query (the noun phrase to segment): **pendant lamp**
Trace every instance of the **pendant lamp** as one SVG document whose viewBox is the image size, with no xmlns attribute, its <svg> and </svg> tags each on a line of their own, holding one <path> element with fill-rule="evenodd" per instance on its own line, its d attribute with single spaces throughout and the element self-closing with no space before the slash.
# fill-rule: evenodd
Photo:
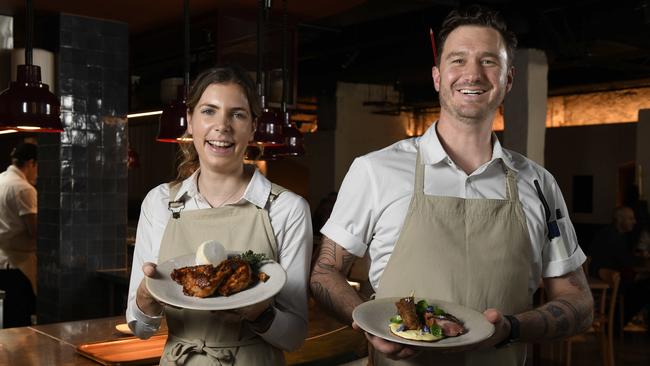
<svg viewBox="0 0 650 366">
<path fill-rule="evenodd" d="M 159 131 L 156 140 L 160 142 L 166 142 L 175 143 L 191 141 L 191 138 L 183 137 L 187 129 L 187 107 L 186 102 L 189 90 L 189 78 L 190 58 L 189 54 L 190 44 L 190 27 L 189 0 L 184 0 L 184 81 L 183 85 L 178 86 L 177 97 L 163 108 L 159 121 Z"/>
<path fill-rule="evenodd" d="M 49 91 L 49 85 L 42 83 L 41 70 L 38 65 L 33 65 L 32 37 L 33 27 L 33 9 L 31 0 L 26 0 L 26 26 L 25 49 L 25 64 L 17 66 L 17 76 L 15 82 L 11 82 L 9 88 L 0 94 L 0 131 L 51 132 L 63 132 L 63 127 L 60 118 L 60 103 L 59 98 Z"/>
<path fill-rule="evenodd" d="M 283 78 L 282 83 L 282 99 L 283 125 L 283 130 L 284 146 L 280 149 L 279 154 L 281 156 L 303 156 L 305 153 L 303 142 L 303 135 L 292 122 L 290 118 L 290 114 L 287 109 L 288 91 L 288 77 L 287 46 L 288 42 L 287 37 L 287 27 L 288 9 L 287 0 L 283 0 L 283 16 L 282 31 L 283 63 L 282 74 Z"/>
<path fill-rule="evenodd" d="M 285 142 L 282 134 L 282 129 L 283 125 L 281 116 L 267 106 L 264 89 L 265 85 L 262 69 L 263 65 L 263 29 L 265 20 L 270 3 L 265 0 L 258 0 L 257 41 L 257 80 L 258 92 L 261 98 L 262 104 L 262 112 L 257 121 L 257 125 L 252 144 L 255 145 L 261 145 L 265 147 L 276 147 L 280 146 Z"/>
</svg>

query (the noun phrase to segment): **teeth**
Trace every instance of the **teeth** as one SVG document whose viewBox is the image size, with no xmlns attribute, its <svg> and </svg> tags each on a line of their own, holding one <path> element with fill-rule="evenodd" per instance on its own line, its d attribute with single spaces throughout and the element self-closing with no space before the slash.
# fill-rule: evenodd
<svg viewBox="0 0 650 366">
<path fill-rule="evenodd" d="M 222 141 L 207 141 L 210 145 L 218 147 L 228 147 L 234 144 L 231 144 L 233 143 Z"/>
<path fill-rule="evenodd" d="M 478 95 L 483 93 L 485 91 L 481 90 L 475 90 L 461 89 L 460 92 L 464 94 L 474 95 Z"/>
</svg>

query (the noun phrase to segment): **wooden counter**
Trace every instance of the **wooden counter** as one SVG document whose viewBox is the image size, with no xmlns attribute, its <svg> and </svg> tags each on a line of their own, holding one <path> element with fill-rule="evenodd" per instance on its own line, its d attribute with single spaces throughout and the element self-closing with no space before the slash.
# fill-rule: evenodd
<svg viewBox="0 0 650 366">
<path fill-rule="evenodd" d="M 124 316 L 76 321 L 7 329 L 0 329 L 0 365 L 40 366 L 73 365 L 97 365 L 99 364 L 77 353 L 76 349 L 79 345 L 98 342 L 125 339 L 132 337 L 120 333 L 115 329 L 115 325 L 126 322 Z M 363 335 L 339 323 L 316 309 L 314 303 L 310 301 L 309 335 L 303 346 L 295 352 L 286 353 L 287 365 L 332 364 L 349 361 L 365 350 L 365 339 Z M 164 324 L 158 334 L 166 334 L 167 330 Z"/>
<path fill-rule="evenodd" d="M 7 365 L 35 366 L 40 365 L 98 365 L 95 362 L 82 356 L 75 351 L 76 347 L 81 344 L 110 340 L 123 339 L 129 337 L 120 333 L 115 329 L 115 325 L 126 322 L 123 316 L 109 318 L 86 320 L 25 327 L 4 329 L 0 330 L 0 364 Z"/>
</svg>

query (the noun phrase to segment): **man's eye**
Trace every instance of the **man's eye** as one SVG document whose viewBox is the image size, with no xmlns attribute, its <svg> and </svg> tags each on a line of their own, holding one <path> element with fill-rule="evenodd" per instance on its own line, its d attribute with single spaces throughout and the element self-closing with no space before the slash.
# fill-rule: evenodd
<svg viewBox="0 0 650 366">
<path fill-rule="evenodd" d="M 207 115 L 213 115 L 215 113 L 214 110 L 210 108 L 208 108 L 201 110 L 201 113 Z"/>
<path fill-rule="evenodd" d="M 244 113 L 238 112 L 233 114 L 233 117 L 237 119 L 244 119 L 246 118 L 246 114 Z"/>
<path fill-rule="evenodd" d="M 461 64 L 465 61 L 462 59 L 453 59 L 452 62 L 454 64 Z"/>
<path fill-rule="evenodd" d="M 495 61 L 490 59 L 485 59 L 487 60 L 482 60 L 482 63 L 485 65 L 493 65 L 497 63 Z"/>
</svg>

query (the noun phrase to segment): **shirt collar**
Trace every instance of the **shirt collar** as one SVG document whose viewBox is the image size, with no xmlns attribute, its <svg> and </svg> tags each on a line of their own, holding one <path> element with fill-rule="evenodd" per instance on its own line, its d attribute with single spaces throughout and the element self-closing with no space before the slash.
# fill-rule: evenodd
<svg viewBox="0 0 650 366">
<path fill-rule="evenodd" d="M 443 161 L 446 161 L 449 157 L 442 145 L 437 134 L 437 121 L 431 125 L 421 137 L 419 145 L 422 163 L 426 165 L 434 165 Z M 495 133 L 492 133 L 492 143 L 493 149 L 492 154 L 492 158 L 488 164 L 491 164 L 498 159 L 502 160 L 508 167 L 516 172 L 518 170 L 514 168 L 511 154 L 507 150 L 503 149 Z"/>
<path fill-rule="evenodd" d="M 260 208 L 265 208 L 271 189 L 271 182 L 255 167 L 253 167 L 254 170 L 253 175 L 243 195 L 242 200 L 245 200 L 255 205 Z M 196 197 L 200 195 L 198 188 L 198 178 L 200 169 L 197 169 L 192 175 L 184 180 L 176 196 L 172 200 L 177 200 L 184 195 L 191 197 Z"/>
<path fill-rule="evenodd" d="M 24 172 L 12 164 L 7 168 L 7 171 L 12 173 L 18 176 L 23 180 L 27 181 L 26 175 L 23 173 Z"/>
</svg>

